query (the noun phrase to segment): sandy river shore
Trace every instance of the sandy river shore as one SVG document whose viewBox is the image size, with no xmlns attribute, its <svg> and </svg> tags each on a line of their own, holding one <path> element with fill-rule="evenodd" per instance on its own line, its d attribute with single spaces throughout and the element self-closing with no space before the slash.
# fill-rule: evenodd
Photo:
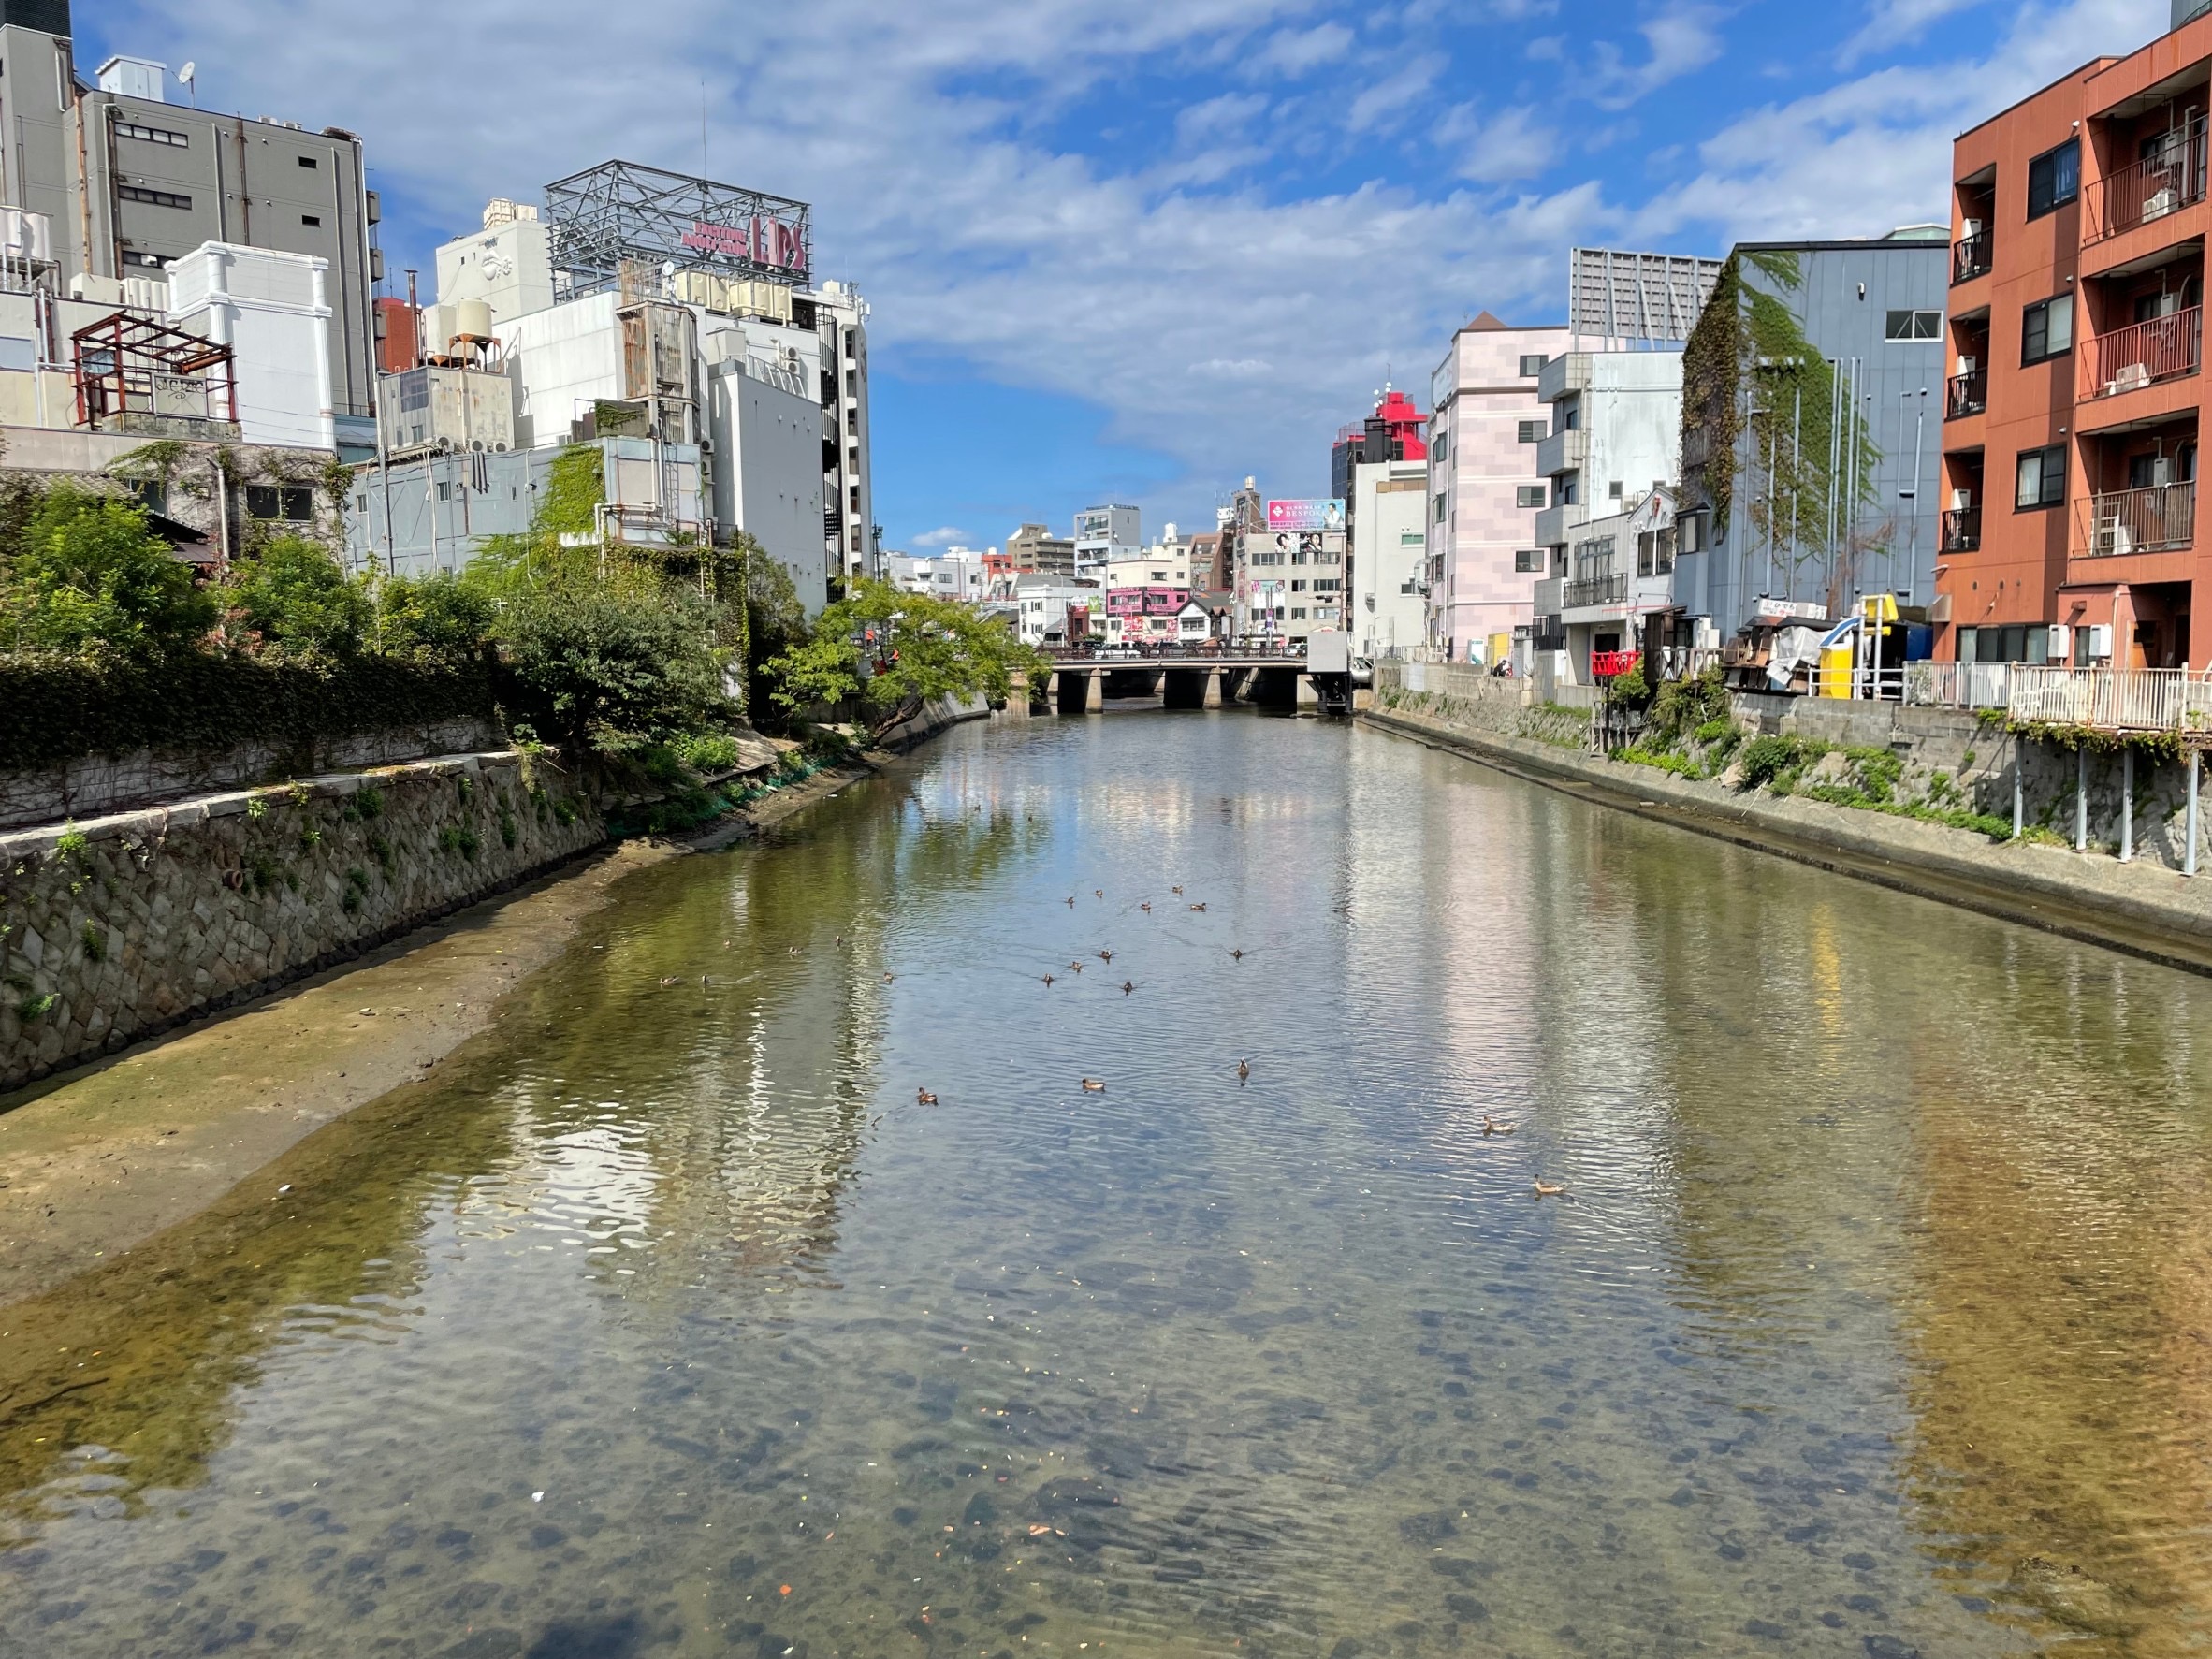
<svg viewBox="0 0 2212 1659">
<path fill-rule="evenodd" d="M 29 1092 L 0 1116 L 0 1307 L 36 1295 L 202 1212 L 314 1131 L 427 1073 L 463 1042 L 497 1022 L 505 995 L 567 948 L 580 922 L 607 903 L 612 885 L 638 868 L 722 845 L 793 814 L 869 773 L 854 766 L 823 772 L 684 843 L 630 841 L 600 850 L 550 876 L 449 917 L 379 952 Z"/>
</svg>

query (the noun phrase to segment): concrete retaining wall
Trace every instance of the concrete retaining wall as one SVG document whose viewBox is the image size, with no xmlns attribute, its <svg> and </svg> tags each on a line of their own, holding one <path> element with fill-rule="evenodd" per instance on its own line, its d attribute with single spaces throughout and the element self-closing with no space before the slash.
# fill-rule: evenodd
<svg viewBox="0 0 2212 1659">
<path fill-rule="evenodd" d="M 567 859 L 604 837 L 597 809 L 541 761 L 532 788 L 513 752 L 456 754 L 372 771 L 319 776 L 282 787 L 211 794 L 157 808 L 0 836 L 0 1088 L 11 1088 L 350 956 Z"/>
<path fill-rule="evenodd" d="M 145 749 L 122 757 L 82 756 L 64 765 L 34 772 L 0 774 L 0 828 L 33 826 L 112 813 L 133 808 L 263 782 L 301 771 L 330 772 L 401 763 L 425 757 L 494 749 L 505 742 L 493 720 L 461 718 L 428 725 L 317 739 L 313 761 L 302 767 L 296 752 L 255 744 L 211 753 L 160 754 Z"/>
</svg>

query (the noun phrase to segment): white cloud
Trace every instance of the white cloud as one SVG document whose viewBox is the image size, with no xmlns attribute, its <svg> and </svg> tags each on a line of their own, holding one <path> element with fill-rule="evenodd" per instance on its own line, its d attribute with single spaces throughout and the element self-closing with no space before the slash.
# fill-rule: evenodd
<svg viewBox="0 0 2212 1659">
<path fill-rule="evenodd" d="M 968 531 L 955 527 L 944 526 L 910 536 L 907 539 L 915 546 L 932 548 L 968 545 L 973 539 Z"/>
<path fill-rule="evenodd" d="M 1484 120 L 1470 107 L 1462 106 L 1438 125 L 1438 142 L 1461 155 L 1455 169 L 1459 177 L 1484 183 L 1500 183 L 1539 176 L 1551 165 L 1560 149 L 1556 133 L 1539 121 L 1535 110 L 1527 106 L 1511 106 Z"/>
<path fill-rule="evenodd" d="M 1192 375 L 1214 379 L 1259 380 L 1273 373 L 1273 366 L 1265 360 L 1254 358 L 1233 359 L 1215 357 L 1190 364 L 1187 371 Z"/>
<path fill-rule="evenodd" d="M 1259 63 L 1296 77 L 1325 64 L 1342 58 L 1354 39 L 1351 30 L 1339 23 L 1326 22 L 1302 31 L 1286 30 L 1276 33 L 1259 53 Z"/>
<path fill-rule="evenodd" d="M 1846 69 L 1867 57 L 1917 43 L 1936 22 L 1984 4 L 1987 0 L 1873 0 L 1868 22 L 1847 41 L 1839 54 L 1838 63 Z"/>
<path fill-rule="evenodd" d="M 1599 103 L 1619 109 L 1637 101 L 1667 83 L 1715 60 L 1724 49 L 1719 25 L 1724 15 L 1719 7 L 1695 0 L 1670 0 L 1665 8 L 1637 26 L 1649 54 L 1641 64 L 1629 64 L 1615 42 L 1599 42 L 1594 50 L 1592 83 Z"/>
</svg>

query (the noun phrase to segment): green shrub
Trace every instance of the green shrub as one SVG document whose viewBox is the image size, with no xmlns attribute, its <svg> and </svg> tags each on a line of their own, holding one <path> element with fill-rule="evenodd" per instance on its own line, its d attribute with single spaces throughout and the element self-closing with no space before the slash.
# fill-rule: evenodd
<svg viewBox="0 0 2212 1659">
<path fill-rule="evenodd" d="M 1692 735 L 1700 743 L 1709 744 L 1724 740 L 1733 733 L 1740 733 L 1740 728 L 1731 720 L 1724 716 L 1708 720 L 1697 726 Z"/>
<path fill-rule="evenodd" d="M 320 846 L 324 838 L 323 832 L 319 826 L 310 824 L 300 831 L 299 841 L 302 851 L 312 852 Z"/>
<path fill-rule="evenodd" d="M 25 1024 L 34 1023 L 41 1019 L 56 1006 L 59 1000 L 58 993 L 48 993 L 43 995 L 26 995 L 16 1004 L 16 1011 L 21 1021 Z"/>
<path fill-rule="evenodd" d="M 381 655 L 425 667 L 461 671 L 480 657 L 497 612 L 487 593 L 453 575 L 441 574 L 426 577 L 389 576 L 376 582 L 366 645 Z"/>
<path fill-rule="evenodd" d="M 373 820 L 381 815 L 385 803 L 383 793 L 375 784 L 364 783 L 357 791 L 352 802 L 362 821 Z"/>
<path fill-rule="evenodd" d="M 741 754 L 736 737 L 726 733 L 714 732 L 691 734 L 678 738 L 669 747 L 677 759 L 694 775 L 706 776 L 730 771 L 736 765 Z"/>
<path fill-rule="evenodd" d="M 518 837 L 518 826 L 511 811 L 502 810 L 499 822 L 499 831 L 502 843 L 507 849 L 512 850 L 517 846 Z"/>
<path fill-rule="evenodd" d="M 81 924 L 80 939 L 84 953 L 88 960 L 94 963 L 103 962 L 107 954 L 107 939 L 95 924 L 89 920 Z"/>
<path fill-rule="evenodd" d="M 1755 788 L 1771 783 L 1800 766 L 1804 757 L 1803 745 L 1796 736 L 1770 735 L 1753 739 L 1742 748 L 1739 764 L 1744 788 Z"/>
<path fill-rule="evenodd" d="M 608 757 L 628 757 L 726 721 L 735 711 L 725 696 L 712 606 L 677 590 L 644 593 L 615 588 L 551 587 L 516 598 L 502 615 L 501 630 L 521 691 L 570 741 Z"/>
<path fill-rule="evenodd" d="M 208 635 L 218 615 L 214 598 L 196 586 L 191 567 L 174 558 L 166 543 L 149 531 L 141 508 L 66 483 L 48 487 L 24 523 L 15 548 L 0 573 L 0 641 L 14 648 L 82 652 L 104 647 L 124 654 L 163 653 L 185 648 Z"/>
<path fill-rule="evenodd" d="M 349 659 L 360 650 L 372 611 L 364 583 L 348 577 L 327 548 L 303 535 L 275 536 L 237 566 L 226 592 L 241 643 L 276 653 L 287 661 L 311 664 Z"/>
</svg>

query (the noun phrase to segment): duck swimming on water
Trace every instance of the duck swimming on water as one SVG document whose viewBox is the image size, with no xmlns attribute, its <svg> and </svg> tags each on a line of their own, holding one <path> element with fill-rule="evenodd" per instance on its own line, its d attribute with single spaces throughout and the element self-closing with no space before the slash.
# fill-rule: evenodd
<svg viewBox="0 0 2212 1659">
<path fill-rule="evenodd" d="M 1081 1088 L 1087 1092 L 1102 1092 L 1107 1087 L 1103 1081 L 1084 1077 L 1080 1080 Z"/>
<path fill-rule="evenodd" d="M 918 1086 L 916 1098 L 918 1105 L 933 1106 L 939 1103 L 939 1095 Z"/>
</svg>

